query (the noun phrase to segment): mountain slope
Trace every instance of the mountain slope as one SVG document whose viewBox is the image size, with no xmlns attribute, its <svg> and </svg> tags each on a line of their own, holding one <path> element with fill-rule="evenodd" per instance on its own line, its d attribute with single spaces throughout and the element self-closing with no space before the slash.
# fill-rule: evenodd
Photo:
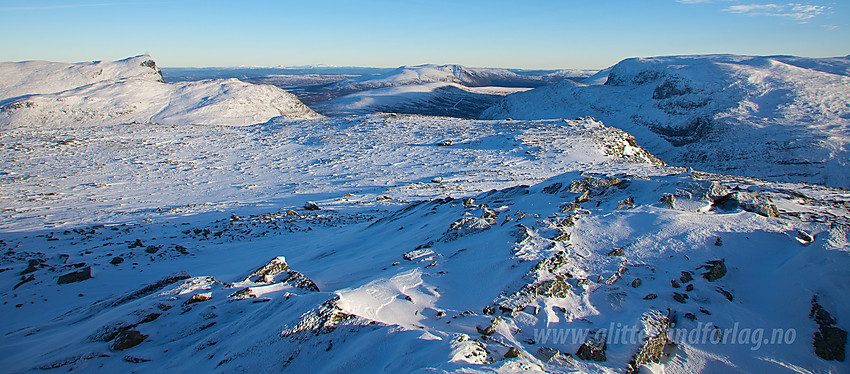
<svg viewBox="0 0 850 374">
<path fill-rule="evenodd" d="M 846 304 L 850 195 L 842 190 L 701 173 L 663 165 L 634 144 L 632 136 L 589 119 L 562 121 L 481 121 L 389 115 L 291 122 L 278 119 L 262 125 L 221 130 L 205 126 L 124 126 L 21 130 L 2 135 L 3 144 L 17 161 L 4 160 L 3 199 L 14 202 L 13 220 L 0 222 L 4 324 L 0 326 L 0 363 L 8 373 L 49 370 L 136 372 L 191 371 L 220 372 L 411 372 L 423 369 L 450 372 L 624 372 L 630 364 L 655 373 L 847 371 L 847 362 L 821 359 L 813 345 L 815 332 L 848 329 L 850 310 Z M 112 185 L 87 186 L 80 182 L 106 172 Z M 38 168 L 42 159 L 67 165 L 61 173 Z M 81 140 L 64 144 L 51 144 L 59 135 Z M 456 141 L 448 147 L 434 144 L 446 136 Z M 249 189 L 230 185 L 242 181 L 257 184 Z M 301 206 L 308 197 L 320 208 Z M 233 195 L 214 193 L 231 186 Z"/>
<path fill-rule="evenodd" d="M 676 56 L 625 60 L 612 68 L 604 85 L 578 85 L 567 82 L 507 96 L 505 100 L 484 112 L 483 118 L 521 118 L 528 119 L 591 116 L 634 134 L 645 147 L 666 161 L 699 169 L 769 178 L 786 181 L 802 181 L 850 187 L 850 176 L 840 170 L 846 169 L 850 155 L 846 147 L 850 134 L 850 79 L 847 75 L 850 58 L 816 59 L 783 56 L 763 57 L 724 55 L 704 56 Z"/>
<path fill-rule="evenodd" d="M 523 88 L 494 87 L 467 87 L 456 83 L 437 82 L 433 83 L 414 84 L 374 89 L 354 93 L 312 105 L 313 109 L 322 114 L 332 116 L 359 114 L 366 114 L 378 112 L 447 116 L 462 118 L 478 118 L 483 111 L 499 101 L 507 94 L 524 90 Z"/>
<path fill-rule="evenodd" d="M 136 122 L 151 122 L 171 124 L 245 125 L 264 122 L 276 116 L 285 116 L 293 118 L 316 118 L 321 117 L 301 103 L 294 95 L 273 86 L 247 84 L 234 79 L 173 83 L 164 83 L 157 67 L 147 55 L 109 63 L 67 64 L 35 62 L 7 63 L 0 65 L 0 86 L 7 88 L 0 100 L 0 127 L 25 126 L 66 126 L 79 123 L 94 125 Z"/>
</svg>

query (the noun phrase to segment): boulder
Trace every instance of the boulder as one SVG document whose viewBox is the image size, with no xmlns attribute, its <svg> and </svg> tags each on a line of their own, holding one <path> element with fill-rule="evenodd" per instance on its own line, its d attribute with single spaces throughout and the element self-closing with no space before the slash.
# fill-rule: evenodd
<svg viewBox="0 0 850 374">
<path fill-rule="evenodd" d="M 58 284 L 64 284 L 78 282 L 93 278 L 91 275 L 91 267 L 87 266 L 78 271 L 73 272 L 69 273 L 63 275 L 58 278 Z"/>
</svg>

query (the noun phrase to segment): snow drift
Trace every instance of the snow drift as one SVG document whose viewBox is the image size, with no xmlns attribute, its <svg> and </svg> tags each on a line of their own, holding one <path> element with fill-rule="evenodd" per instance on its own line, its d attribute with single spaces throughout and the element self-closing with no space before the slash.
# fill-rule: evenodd
<svg viewBox="0 0 850 374">
<path fill-rule="evenodd" d="M 300 102 L 294 95 L 273 86 L 248 84 L 235 79 L 174 83 L 164 83 L 159 69 L 149 56 L 144 55 L 108 63 L 100 62 L 68 64 L 36 61 L 0 64 L 0 126 L 65 126 L 75 124 L 108 124 L 138 122 L 172 124 L 245 125 L 265 122 L 274 117 L 283 116 L 294 118 L 316 118 L 320 116 Z"/>
<path fill-rule="evenodd" d="M 784 181 L 801 181 L 847 187 L 850 183 L 850 176 L 845 172 L 850 154 L 846 148 L 850 132 L 850 57 L 819 59 L 785 56 L 761 57 L 728 55 L 629 58 L 611 68 L 604 85 L 586 85 L 565 81 L 558 84 L 508 96 L 501 102 L 484 112 L 483 118 L 511 118 L 534 119 L 591 116 L 634 134 L 645 147 L 668 162 L 713 171 L 771 178 Z"/>
</svg>

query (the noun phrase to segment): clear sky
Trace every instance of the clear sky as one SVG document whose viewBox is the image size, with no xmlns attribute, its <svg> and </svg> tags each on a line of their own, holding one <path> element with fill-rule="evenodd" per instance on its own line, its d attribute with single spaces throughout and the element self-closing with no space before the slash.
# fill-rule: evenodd
<svg viewBox="0 0 850 374">
<path fill-rule="evenodd" d="M 43 60 L 72 62 L 96 60 L 114 60 L 147 52 L 163 67 L 215 66 L 284 66 L 318 64 L 390 67 L 428 63 L 456 63 L 471 66 L 560 69 L 565 68 L 604 68 L 628 57 L 702 53 L 787 54 L 814 57 L 850 55 L 850 0 L 738 0 L 361 0 L 224 0 L 135 1 L 131 0 L 0 0 L 0 32 L 4 37 L 0 52 L 0 61 Z"/>
</svg>

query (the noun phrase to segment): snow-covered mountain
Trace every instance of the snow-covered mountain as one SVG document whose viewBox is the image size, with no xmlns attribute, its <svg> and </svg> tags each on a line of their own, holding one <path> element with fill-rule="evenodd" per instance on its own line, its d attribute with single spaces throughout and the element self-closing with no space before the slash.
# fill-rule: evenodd
<svg viewBox="0 0 850 374">
<path fill-rule="evenodd" d="M 626 372 L 630 367 L 658 373 L 729 372 L 843 372 L 850 309 L 847 305 L 850 197 L 844 190 L 701 173 L 664 165 L 638 146 L 632 136 L 591 119 L 560 121 L 476 121 L 419 116 L 375 115 L 306 121 L 275 120 L 249 127 L 128 125 L 15 128 L 0 134 L 4 154 L 0 184 L 4 206 L 0 229 L 0 282 L 2 286 L 0 364 L 9 373 L 58 370 L 81 372 L 272 372 L 412 372 L 426 368 L 441 372 Z"/>
<path fill-rule="evenodd" d="M 850 175 L 846 172 L 850 155 L 846 145 L 850 137 L 850 69 L 850 57 L 819 59 L 784 56 L 760 57 L 727 55 L 628 58 L 611 68 L 604 85 L 586 85 L 565 81 L 558 84 L 511 95 L 484 113 L 483 118 L 514 118 L 533 119 L 590 116 L 600 119 L 607 125 L 623 129 L 635 135 L 641 144 L 666 161 L 705 170 L 762 177 L 788 181 L 802 181 L 846 187 L 850 185 Z M 591 76 L 586 82 L 600 82 Z"/>
<path fill-rule="evenodd" d="M 293 118 L 316 118 L 321 117 L 304 105 L 293 95 L 274 86 L 248 84 L 235 79 L 172 83 L 164 83 L 159 69 L 151 58 L 144 55 L 109 63 L 100 62 L 69 64 L 34 61 L 11 63 L 0 63 L 0 126 L 64 126 L 81 123 L 96 125 L 135 122 L 149 122 L 169 124 L 247 125 L 264 122 L 276 116 L 285 116 Z"/>
<path fill-rule="evenodd" d="M 588 117 L 551 120 L 481 120 L 392 114 L 300 119 L 280 114 L 261 120 L 290 97 L 273 87 L 249 85 L 236 80 L 160 83 L 155 65 L 143 58 L 120 61 L 113 78 L 72 78 L 83 84 L 21 79 L 6 85 L 25 92 L 4 100 L 0 141 L 0 362 L 3 372 L 290 372 L 635 373 L 758 372 L 803 373 L 850 372 L 846 357 L 850 282 L 850 193 L 845 189 L 709 173 L 667 164 L 638 144 L 647 142 L 688 147 L 708 141 L 632 123 L 641 138 Z M 652 63 L 633 60 L 611 70 L 607 85 L 563 84 L 529 93 L 547 100 L 527 103 L 545 109 L 566 91 L 585 101 L 596 95 L 593 110 L 637 121 L 613 110 L 612 99 L 687 129 L 686 113 L 670 112 L 669 108 L 717 108 L 728 117 L 746 111 L 750 134 L 792 124 L 798 113 L 823 113 L 824 128 L 840 125 L 846 112 L 836 101 L 842 99 L 841 60 L 767 59 L 711 55 Z M 439 82 L 370 91 L 422 89 L 424 97 L 459 83 Z M 811 95 L 773 109 L 780 112 L 759 123 L 752 112 L 767 116 L 768 104 Z M 768 96 L 759 98 L 750 93 L 760 86 Z M 838 180 L 848 177 L 845 169 L 837 169 Z M 722 114 L 708 122 L 714 130 Z"/>
<path fill-rule="evenodd" d="M 358 92 L 333 99 L 313 104 L 312 108 L 323 115 L 334 116 L 360 114 L 367 114 L 379 112 L 447 116 L 462 118 L 478 118 L 483 111 L 499 101 L 508 94 L 529 89 L 527 88 L 497 87 L 469 87 L 456 83 L 438 82 L 379 88 Z"/>
</svg>

